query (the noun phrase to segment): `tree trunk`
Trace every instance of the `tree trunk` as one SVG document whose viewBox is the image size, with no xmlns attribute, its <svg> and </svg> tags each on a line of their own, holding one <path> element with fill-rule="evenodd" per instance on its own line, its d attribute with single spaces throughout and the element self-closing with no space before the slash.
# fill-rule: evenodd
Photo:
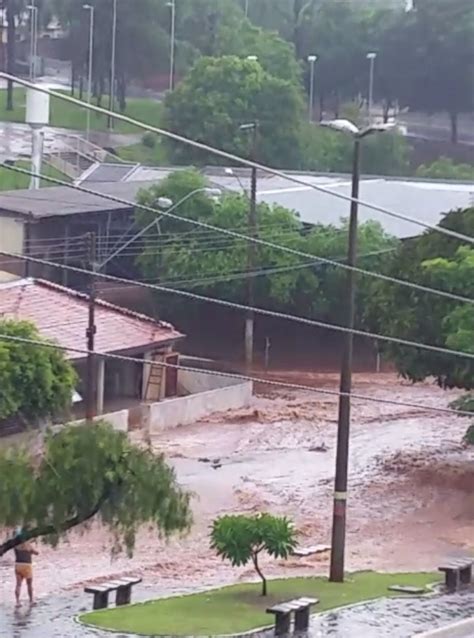
<svg viewBox="0 0 474 638">
<path fill-rule="evenodd" d="M 14 6 L 14 0 L 7 0 L 6 11 L 6 16 L 8 24 L 7 29 L 7 72 L 13 76 L 15 73 L 15 50 L 16 30 Z M 6 107 L 8 111 L 13 111 L 14 106 L 13 103 L 13 82 L 8 79 L 7 86 L 7 100 Z"/>
<path fill-rule="evenodd" d="M 88 512 L 81 515 L 76 515 L 59 526 L 47 525 L 29 530 L 26 530 L 20 534 L 0 544 L 0 557 L 9 551 L 17 547 L 23 543 L 34 539 L 40 537 L 63 533 L 91 519 L 99 512 L 101 508 L 110 497 L 112 490 L 109 484 L 104 490 L 96 505 Z"/>
<path fill-rule="evenodd" d="M 119 108 L 123 114 L 126 110 L 126 80 L 124 74 L 120 74 L 118 80 L 118 94 Z"/>
<path fill-rule="evenodd" d="M 252 557 L 254 567 L 257 573 L 261 579 L 262 581 L 262 595 L 264 598 L 267 594 L 267 582 L 265 577 L 261 571 L 258 562 L 258 553 L 254 553 Z"/>
<path fill-rule="evenodd" d="M 76 73 L 76 66 L 74 61 L 72 61 L 71 70 L 71 96 L 73 96 L 74 98 L 75 93 Z"/>
<path fill-rule="evenodd" d="M 82 100 L 83 100 L 84 81 L 83 75 L 81 73 L 79 80 L 79 99 Z"/>
<path fill-rule="evenodd" d="M 387 99 L 388 100 L 384 100 L 383 105 L 383 119 L 384 125 L 388 123 L 391 105 L 391 101 Z"/>
<path fill-rule="evenodd" d="M 325 99 L 324 94 L 321 90 L 319 100 L 319 120 L 320 122 L 324 119 Z"/>
<path fill-rule="evenodd" d="M 454 145 L 458 143 L 458 113 L 456 112 L 451 112 L 450 114 L 451 130 L 451 141 Z"/>
</svg>

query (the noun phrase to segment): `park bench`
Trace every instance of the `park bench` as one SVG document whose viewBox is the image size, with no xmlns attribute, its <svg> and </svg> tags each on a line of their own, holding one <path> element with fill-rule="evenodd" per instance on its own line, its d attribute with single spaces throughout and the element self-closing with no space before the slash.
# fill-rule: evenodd
<svg viewBox="0 0 474 638">
<path fill-rule="evenodd" d="M 463 558 L 453 559 L 439 567 L 438 570 L 445 573 L 445 584 L 447 589 L 451 591 L 456 591 L 462 585 L 467 585 L 471 583 L 472 577 L 472 568 L 474 561 L 472 558 L 467 557 Z"/>
<path fill-rule="evenodd" d="M 316 605 L 320 600 L 313 598 L 299 598 L 275 605 L 267 609 L 267 613 L 275 615 L 275 636 L 281 636 L 289 633 L 293 613 L 294 615 L 294 630 L 298 632 L 301 631 L 307 631 L 309 624 L 311 606 Z"/>
<path fill-rule="evenodd" d="M 94 597 L 93 600 L 93 610 L 108 608 L 109 598 L 109 594 L 114 591 L 116 592 L 116 605 L 118 606 L 130 604 L 131 598 L 132 587 L 142 581 L 142 579 L 137 577 L 123 577 L 123 578 L 94 585 L 89 586 L 84 589 L 85 593 L 92 593 Z"/>
</svg>

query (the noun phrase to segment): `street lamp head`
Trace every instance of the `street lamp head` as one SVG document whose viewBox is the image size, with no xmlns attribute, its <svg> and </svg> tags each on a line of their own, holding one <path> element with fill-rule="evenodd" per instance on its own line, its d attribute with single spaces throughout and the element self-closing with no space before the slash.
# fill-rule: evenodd
<svg viewBox="0 0 474 638">
<path fill-rule="evenodd" d="M 258 60 L 258 56 L 254 55 L 249 55 L 245 58 L 249 61 L 252 61 L 257 62 Z"/>
<path fill-rule="evenodd" d="M 92 11 L 93 9 L 93 7 L 92 6 L 88 4 L 84 4 L 83 7 L 83 9 Z"/>
<path fill-rule="evenodd" d="M 156 201 L 156 203 L 160 209 L 168 209 L 172 207 L 173 205 L 173 200 L 169 198 L 165 197 L 159 197 Z"/>
<path fill-rule="evenodd" d="M 221 189 L 208 187 L 208 188 L 203 189 L 203 191 L 208 197 L 213 198 L 219 198 L 222 194 L 222 193 Z"/>
<path fill-rule="evenodd" d="M 336 120 L 323 121 L 319 124 L 324 127 L 329 128 L 348 134 L 352 135 L 354 137 L 358 136 L 359 132 L 360 132 L 357 126 L 352 122 L 346 119 L 334 119 Z"/>
<path fill-rule="evenodd" d="M 367 53 L 367 59 L 372 60 L 376 58 L 377 57 L 377 53 L 375 52 L 371 52 Z"/>
<path fill-rule="evenodd" d="M 258 127 L 256 122 L 252 122 L 250 123 L 246 123 L 239 126 L 239 130 L 243 131 L 252 130 L 253 130 Z"/>
<path fill-rule="evenodd" d="M 318 57 L 317 55 L 309 55 L 307 59 L 309 63 L 313 63 L 317 61 Z"/>
<path fill-rule="evenodd" d="M 228 167 L 226 167 L 224 173 L 225 171 L 225 175 L 230 176 L 234 176 L 234 172 L 232 168 Z"/>
</svg>

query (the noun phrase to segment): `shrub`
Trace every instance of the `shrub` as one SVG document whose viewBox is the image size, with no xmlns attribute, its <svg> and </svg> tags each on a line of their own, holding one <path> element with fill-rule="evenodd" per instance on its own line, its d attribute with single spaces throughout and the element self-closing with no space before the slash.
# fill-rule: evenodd
<svg viewBox="0 0 474 638">
<path fill-rule="evenodd" d="M 463 443 L 466 445 L 474 445 L 474 424 L 473 424 L 468 427 L 468 428 L 463 438 Z"/>
<path fill-rule="evenodd" d="M 452 409 L 464 412 L 474 412 L 474 393 L 468 393 L 459 397 L 455 400 L 450 403 L 449 406 Z"/>
<path fill-rule="evenodd" d="M 142 140 L 142 144 L 146 147 L 150 149 L 151 149 L 155 148 L 157 143 L 157 139 L 156 135 L 150 132 L 147 132 L 143 135 Z"/>
</svg>

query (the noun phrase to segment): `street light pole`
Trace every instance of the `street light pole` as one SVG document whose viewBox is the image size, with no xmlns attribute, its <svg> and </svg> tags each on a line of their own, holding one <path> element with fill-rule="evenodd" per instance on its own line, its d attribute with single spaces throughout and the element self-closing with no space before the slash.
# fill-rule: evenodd
<svg viewBox="0 0 474 638">
<path fill-rule="evenodd" d="M 89 29 L 89 44 L 88 67 L 88 105 L 90 106 L 92 98 L 92 80 L 93 58 L 94 30 L 94 7 L 90 5 L 86 4 L 82 7 L 90 12 Z M 90 108 L 87 109 L 86 138 L 88 142 L 90 139 L 91 117 L 91 110 Z"/>
<path fill-rule="evenodd" d="M 373 97 L 374 85 L 374 69 L 375 65 L 376 53 L 375 52 L 371 52 L 367 54 L 367 58 L 370 62 L 369 83 L 368 108 L 368 123 L 370 124 L 372 120 Z"/>
<path fill-rule="evenodd" d="M 249 10 L 249 0 L 245 0 L 245 17 L 248 18 Z"/>
<path fill-rule="evenodd" d="M 345 326 L 348 330 L 344 336 L 344 344 L 341 366 L 336 458 L 330 569 L 330 582 L 344 582 L 346 522 L 350 428 L 353 354 L 353 333 L 355 322 L 356 298 L 356 271 L 349 268 L 347 275 L 346 302 L 346 317 Z M 351 122 L 344 119 L 338 119 L 321 123 L 321 125 L 350 135 L 354 139 L 351 200 L 347 264 L 352 268 L 357 267 L 357 238 L 361 143 L 365 137 L 393 129 L 393 124 L 376 124 L 360 129 Z"/>
<path fill-rule="evenodd" d="M 331 552 L 330 580 L 334 582 L 343 582 L 344 578 L 346 520 L 350 423 L 351 402 L 350 397 L 352 384 L 353 342 L 353 332 L 346 332 L 344 336 L 344 347 L 340 380 L 340 391 L 336 461 L 336 465 Z M 358 206 L 360 171 L 360 139 L 355 137 L 353 156 L 351 203 L 348 245 L 348 255 L 347 262 L 349 266 L 355 267 L 357 262 L 357 242 Z M 355 313 L 356 272 L 350 269 L 347 274 L 346 307 L 346 326 L 350 331 L 354 330 Z"/>
<path fill-rule="evenodd" d="M 34 81 L 36 75 L 35 70 L 35 66 L 37 47 L 37 37 L 38 15 L 38 8 L 35 4 L 35 0 L 32 0 L 31 4 L 27 6 L 31 14 L 30 19 L 30 60 L 29 71 L 30 81 Z"/>
<path fill-rule="evenodd" d="M 117 24 L 117 0 L 113 0 L 112 34 L 111 55 L 110 87 L 109 96 L 109 110 L 112 111 L 114 110 L 115 95 L 115 78 L 116 56 L 116 46 Z M 109 129 L 113 129 L 113 118 L 109 115 Z"/>
<path fill-rule="evenodd" d="M 176 0 L 171 0 L 167 4 L 171 10 L 171 24 L 170 47 L 170 66 L 169 85 L 169 89 L 171 92 L 174 88 L 174 78 L 175 56 L 176 25 Z"/>
<path fill-rule="evenodd" d="M 310 86 L 309 109 L 309 122 L 312 123 L 314 118 L 314 96 L 315 74 L 315 63 L 317 60 L 317 56 L 315 55 L 308 56 L 308 61 L 310 64 Z"/>
<path fill-rule="evenodd" d="M 210 197 L 219 197 L 222 193 L 221 189 L 204 187 L 191 191 L 176 203 L 164 197 L 160 197 L 157 201 L 157 205 L 164 209 L 162 215 L 167 215 L 171 213 L 192 197 L 200 193 L 204 193 Z M 162 217 L 158 217 L 157 219 L 153 219 L 150 223 L 129 239 L 123 244 L 109 255 L 102 263 L 100 263 L 97 269 L 102 270 L 106 264 L 110 262 L 135 241 L 141 237 L 157 223 Z M 125 234 L 123 238 L 127 238 L 130 228 Z M 157 210 L 159 215 L 160 210 Z"/>
</svg>

